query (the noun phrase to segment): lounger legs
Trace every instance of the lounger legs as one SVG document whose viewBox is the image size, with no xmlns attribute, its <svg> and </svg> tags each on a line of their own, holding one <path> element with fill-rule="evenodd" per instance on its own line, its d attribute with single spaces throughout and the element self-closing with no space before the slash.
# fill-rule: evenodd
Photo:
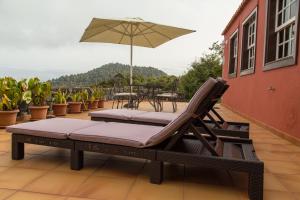
<svg viewBox="0 0 300 200">
<path fill-rule="evenodd" d="M 79 170 L 83 168 L 83 151 L 82 151 L 71 149 L 71 169 L 74 170 Z"/>
<path fill-rule="evenodd" d="M 263 200 L 263 171 L 260 173 L 250 173 L 249 175 L 249 179 L 248 192 L 250 200 Z"/>
<path fill-rule="evenodd" d="M 12 159 L 15 160 L 20 160 L 24 158 L 24 143 L 21 143 L 16 140 L 16 136 L 14 135 L 12 135 Z"/>
<path fill-rule="evenodd" d="M 163 162 L 157 161 L 151 161 L 150 166 L 150 182 L 156 184 L 160 184 L 162 182 L 163 176 Z"/>
</svg>

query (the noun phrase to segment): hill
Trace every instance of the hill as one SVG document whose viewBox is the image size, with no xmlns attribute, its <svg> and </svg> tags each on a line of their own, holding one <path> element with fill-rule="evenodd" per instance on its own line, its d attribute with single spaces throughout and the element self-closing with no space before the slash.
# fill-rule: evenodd
<svg viewBox="0 0 300 200">
<path fill-rule="evenodd" d="M 117 74 L 121 74 L 126 77 L 128 77 L 130 67 L 131 66 L 118 63 L 110 63 L 102 66 L 98 68 L 96 68 L 85 73 L 82 73 L 62 76 L 58 78 L 54 79 L 51 80 L 53 87 L 82 87 L 94 85 L 101 82 L 110 80 Z M 156 68 L 150 67 L 134 66 L 133 70 L 133 74 L 136 76 L 153 77 L 158 77 L 162 76 L 167 75 L 166 73 Z"/>
</svg>

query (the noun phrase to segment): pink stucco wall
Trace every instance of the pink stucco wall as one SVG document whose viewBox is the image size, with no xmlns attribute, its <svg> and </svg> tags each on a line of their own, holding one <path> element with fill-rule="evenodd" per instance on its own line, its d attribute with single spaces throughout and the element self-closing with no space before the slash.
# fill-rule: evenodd
<svg viewBox="0 0 300 200">
<path fill-rule="evenodd" d="M 243 10 L 230 26 L 224 34 L 225 40 L 224 59 L 223 78 L 227 80 L 230 86 L 223 99 L 224 104 L 245 115 L 280 131 L 295 137 L 300 138 L 300 66 L 298 66 L 300 62 L 300 57 L 299 55 L 300 49 L 298 48 L 297 65 L 285 67 L 267 71 L 263 71 L 264 59 L 265 27 L 265 4 L 266 0 L 252 0 L 246 5 Z M 244 20 L 257 7 L 258 11 L 257 32 L 256 60 L 255 73 L 250 75 L 240 76 L 240 63 L 238 66 L 236 78 L 228 78 L 229 53 L 229 38 L 234 31 L 239 27 L 239 53 L 238 62 L 240 62 L 242 40 L 241 36 L 242 24 Z M 268 90 L 272 86 L 275 90 Z M 298 40 L 298 47 L 300 46 L 300 40 Z"/>
</svg>

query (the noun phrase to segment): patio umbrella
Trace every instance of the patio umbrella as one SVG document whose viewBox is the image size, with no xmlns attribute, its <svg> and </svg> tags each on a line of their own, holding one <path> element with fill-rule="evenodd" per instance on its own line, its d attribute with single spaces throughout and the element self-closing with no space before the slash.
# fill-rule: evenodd
<svg viewBox="0 0 300 200">
<path fill-rule="evenodd" d="M 130 45 L 130 85 L 132 85 L 132 66 L 133 50 L 133 46 L 139 46 L 143 47 L 154 48 L 168 41 L 183 35 L 188 34 L 194 32 L 193 30 L 184 29 L 170 26 L 163 25 L 145 21 L 140 18 L 111 19 L 105 19 L 93 18 L 89 25 L 86 29 L 80 41 L 81 42 L 93 42 L 110 43 L 119 44 Z"/>
</svg>

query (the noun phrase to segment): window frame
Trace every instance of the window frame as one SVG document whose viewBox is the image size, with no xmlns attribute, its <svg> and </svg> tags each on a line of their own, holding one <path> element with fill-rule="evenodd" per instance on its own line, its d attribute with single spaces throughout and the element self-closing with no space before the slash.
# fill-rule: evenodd
<svg viewBox="0 0 300 200">
<path fill-rule="evenodd" d="M 278 0 L 276 0 L 275 20 L 271 23 L 275 23 L 275 31 L 278 35 L 278 31 L 282 30 L 292 24 L 295 17 L 295 31 L 294 46 L 294 50 L 292 55 L 283 58 L 277 59 L 278 51 L 277 47 L 278 42 L 277 35 L 276 36 L 276 52 L 275 59 L 276 60 L 267 62 L 267 57 L 269 34 L 270 2 L 272 0 L 268 0 L 266 1 L 265 16 L 265 32 L 264 53 L 264 62 L 263 71 L 267 71 L 275 69 L 285 67 L 294 66 L 298 63 L 297 62 L 299 47 L 298 43 L 299 39 L 299 26 L 300 0 L 296 0 L 296 7 L 297 9 L 294 17 L 288 20 L 285 23 L 281 24 L 278 28 L 278 12 L 277 14 L 278 6 Z"/>
<path fill-rule="evenodd" d="M 240 76 L 248 75 L 250 74 L 254 74 L 256 66 L 256 62 L 257 58 L 256 59 L 257 47 L 257 31 L 258 13 L 258 7 L 255 7 L 252 11 L 244 20 L 242 24 L 242 45 L 240 55 L 241 55 L 240 64 Z M 254 64 L 253 68 L 242 69 L 243 60 L 244 44 L 244 28 L 245 24 L 247 24 L 249 20 L 253 15 L 255 15 L 255 19 L 254 21 L 255 25 L 254 46 Z M 246 44 L 248 47 L 248 43 Z M 249 35 L 245 36 L 248 37 Z M 249 42 L 248 40 L 246 41 Z"/>
<path fill-rule="evenodd" d="M 229 40 L 229 51 L 228 68 L 228 76 L 229 78 L 233 78 L 237 77 L 237 71 L 239 63 L 239 58 L 238 60 L 239 56 L 239 28 L 238 28 L 230 35 Z M 236 59 L 236 63 L 237 63 L 235 67 L 234 65 L 234 72 L 232 73 L 230 73 L 230 69 L 231 57 L 231 41 L 233 37 L 235 37 L 236 35 L 237 41 L 237 47 L 236 54 L 237 52 Z"/>
</svg>

